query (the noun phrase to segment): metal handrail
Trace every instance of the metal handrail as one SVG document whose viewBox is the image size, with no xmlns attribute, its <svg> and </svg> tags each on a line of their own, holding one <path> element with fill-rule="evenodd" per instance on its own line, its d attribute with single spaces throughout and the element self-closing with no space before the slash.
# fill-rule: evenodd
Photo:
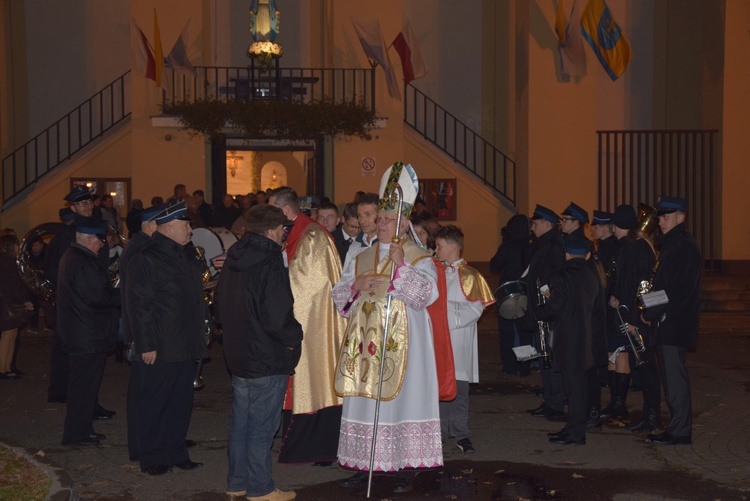
<svg viewBox="0 0 750 501">
<path fill-rule="evenodd" d="M 659 195 L 664 195 L 685 197 L 689 202 L 688 229 L 697 241 L 707 270 L 716 268 L 719 262 L 720 214 L 716 201 L 720 198 L 719 130 L 598 130 L 598 207 L 604 210 L 614 210 L 617 205 L 625 203 L 636 207 L 639 202 L 654 206 Z"/>
<path fill-rule="evenodd" d="M 514 161 L 448 111 L 411 84 L 405 86 L 404 113 L 404 122 L 430 142 L 479 179 L 494 192 L 496 196 L 515 207 L 516 199 L 516 165 Z"/>
<path fill-rule="evenodd" d="M 280 68 L 277 64 L 269 68 L 263 68 L 252 65 L 244 67 L 216 66 L 196 66 L 194 75 L 189 75 L 166 68 L 169 84 L 163 95 L 163 104 L 179 102 L 193 102 L 197 100 L 248 101 L 275 99 L 286 99 L 304 103 L 326 100 L 338 103 L 346 101 L 354 101 L 363 103 L 375 113 L 375 69 L 349 68 Z"/>
<path fill-rule="evenodd" d="M 2 162 L 3 207 L 25 190 L 122 121 L 131 115 L 129 95 L 125 88 L 129 86 L 131 70 L 128 70 L 109 84 L 40 133 L 5 157 Z"/>
</svg>

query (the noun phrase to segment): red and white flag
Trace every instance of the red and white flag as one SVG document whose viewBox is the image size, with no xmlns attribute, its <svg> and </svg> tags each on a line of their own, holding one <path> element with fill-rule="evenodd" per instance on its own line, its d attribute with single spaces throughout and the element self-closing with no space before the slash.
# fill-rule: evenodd
<svg viewBox="0 0 750 501">
<path fill-rule="evenodd" d="M 397 80 L 384 41 L 378 20 L 363 18 L 359 18 L 349 17 L 352 23 L 365 53 L 370 61 L 373 67 L 380 65 L 384 69 L 388 91 L 391 96 L 400 101 L 401 97 Z"/>
<path fill-rule="evenodd" d="M 402 32 L 399 33 L 392 43 L 399 55 L 402 63 L 403 73 L 404 79 L 407 85 L 412 81 L 426 75 L 428 71 L 422 57 L 412 29 L 410 23 L 407 22 Z"/>
<path fill-rule="evenodd" d="M 157 82 L 156 75 L 157 66 L 153 50 L 147 38 L 135 20 L 136 19 L 132 19 L 132 26 L 131 35 L 132 43 L 135 53 L 135 70 L 139 75 Z M 164 71 L 162 73 L 161 84 L 156 85 L 166 90 L 167 84 Z"/>
</svg>

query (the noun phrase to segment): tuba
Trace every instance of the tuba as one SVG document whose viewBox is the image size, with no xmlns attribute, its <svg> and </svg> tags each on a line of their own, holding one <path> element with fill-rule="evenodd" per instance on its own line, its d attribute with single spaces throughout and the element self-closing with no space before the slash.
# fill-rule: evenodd
<svg viewBox="0 0 750 501">
<path fill-rule="evenodd" d="M 45 278 L 42 272 L 32 267 L 29 263 L 30 251 L 29 246 L 36 238 L 45 235 L 59 235 L 67 231 L 68 227 L 65 223 L 50 222 L 39 225 L 28 231 L 21 241 L 20 246 L 19 256 L 16 262 L 19 273 L 25 284 L 31 292 L 41 300 L 49 302 L 54 302 L 56 294 L 55 288 L 49 280 Z"/>
</svg>

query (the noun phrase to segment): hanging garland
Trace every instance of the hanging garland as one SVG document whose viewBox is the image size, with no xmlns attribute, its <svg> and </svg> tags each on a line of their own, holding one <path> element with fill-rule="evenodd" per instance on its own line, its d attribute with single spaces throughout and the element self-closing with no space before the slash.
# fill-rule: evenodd
<svg viewBox="0 0 750 501">
<path fill-rule="evenodd" d="M 356 136 L 366 140 L 371 138 L 370 131 L 376 120 L 374 112 L 364 104 L 352 101 L 337 103 L 322 101 L 303 103 L 284 100 L 232 101 L 210 100 L 197 100 L 193 102 L 180 102 L 165 105 L 162 110 L 164 114 L 177 116 L 184 128 L 194 135 L 202 134 L 213 139 L 228 128 L 247 138 L 270 137 L 291 140 L 302 140 L 311 139 L 322 135 L 333 136 Z"/>
</svg>

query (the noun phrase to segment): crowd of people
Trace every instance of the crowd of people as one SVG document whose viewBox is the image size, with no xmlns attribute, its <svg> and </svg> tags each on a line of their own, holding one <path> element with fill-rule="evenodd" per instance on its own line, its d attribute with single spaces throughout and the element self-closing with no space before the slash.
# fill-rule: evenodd
<svg viewBox="0 0 750 501">
<path fill-rule="evenodd" d="M 524 215 L 513 216 L 503 230 L 503 241 L 489 265 L 500 274 L 499 291 L 516 291 L 513 284 L 523 288 L 528 303 L 525 316 L 499 317 L 502 375 L 526 377 L 534 367 L 540 371 L 543 383 L 541 405 L 528 411 L 532 416 L 568 420 L 564 429 L 548 435 L 551 442 L 562 444 L 586 444 L 586 430 L 598 427 L 608 420 L 628 418 L 627 397 L 635 374 L 643 396 L 642 418 L 628 427 L 633 432 L 647 434 L 648 441 L 660 445 L 691 444 L 691 399 L 685 356 L 697 341 L 700 293 L 701 253 L 686 227 L 687 199 L 661 195 L 654 209 L 644 205 L 639 215 L 631 205 L 619 205 L 613 213 L 595 209 L 591 226 L 594 242 L 583 233 L 590 221 L 587 210 L 572 202 L 561 214 L 538 204 L 531 218 L 532 239 L 527 236 L 528 220 Z M 541 353 L 547 348 L 550 355 L 519 362 L 514 355 L 514 347 L 532 345 Z M 662 388 L 670 416 L 665 428 L 660 420 Z M 601 408 L 601 381 L 609 389 L 610 403 Z M 658 223 L 658 234 L 653 231 Z"/>
<path fill-rule="evenodd" d="M 201 189 L 190 195 L 181 183 L 167 201 L 155 196 L 150 207 L 134 199 L 126 218 L 127 245 L 111 237 L 122 230 L 122 218 L 105 195 L 99 205 L 86 186 L 76 186 L 66 197 L 57 232 L 49 242 L 38 236 L 28 245 L 27 260 L 56 292 L 53 302 L 32 297 L 17 270 L 18 237 L 9 231 L 0 236 L 1 299 L 0 379 L 20 378 L 16 360 L 19 327 L 38 328 L 39 305 L 54 336 L 48 402 L 66 404 L 62 444 L 94 447 L 107 438 L 94 430 L 94 422 L 117 414 L 99 405 L 98 394 L 108 352 L 115 351 L 131 365 L 127 396 L 128 453 L 146 475 L 163 475 L 175 468 L 194 470 L 202 465 L 190 458 L 188 434 L 196 379 L 211 339 L 220 335 L 231 380 L 233 404 L 228 440 L 227 499 L 294 500 L 295 492 L 279 490 L 272 479 L 271 442 L 280 433 L 279 463 L 338 464 L 354 473 L 342 485 L 354 488 L 391 476 L 394 492 L 410 492 L 418 472 L 443 465 L 443 449 L 450 440 L 463 453 L 474 453 L 469 424 L 469 384 L 478 382 L 477 322 L 487 307 L 507 300 L 504 285 L 518 285 L 526 301 L 523 312 L 508 318 L 498 315 L 501 375 L 524 378 L 537 369 L 543 378 L 542 403 L 530 415 L 566 421 L 564 429 L 548 435 L 551 443 L 585 445 L 587 430 L 611 419 L 628 417 L 627 396 L 635 373 L 643 390 L 643 418 L 629 428 L 657 444 L 686 444 L 691 442 L 691 399 L 684 355 L 697 339 L 701 264 L 699 250 L 686 228 L 687 200 L 661 196 L 654 211 L 661 233 L 655 240 L 645 232 L 633 207 L 621 205 L 612 213 L 596 210 L 590 223 L 595 242 L 585 235 L 589 212 L 573 202 L 560 214 L 538 204 L 531 218 L 515 214 L 502 230 L 503 242 L 489 264 L 501 277 L 494 294 L 480 273 L 461 257 L 465 239 L 460 227 L 440 224 L 419 199 L 417 174 L 411 166 L 396 162 L 382 177 L 379 193 L 358 192 L 342 209 L 326 197 L 300 196 L 289 186 L 235 197 L 227 195 L 212 208 Z M 235 234 L 238 242 L 208 262 L 190 239 L 195 228 L 222 228 Z M 661 388 L 671 415 L 667 427 L 661 424 Z M 601 408 L 602 380 L 610 389 L 610 403 Z M 517 347 L 533 347 L 531 356 L 517 356 Z M 17 306 L 13 319 L 6 305 Z"/>
</svg>

